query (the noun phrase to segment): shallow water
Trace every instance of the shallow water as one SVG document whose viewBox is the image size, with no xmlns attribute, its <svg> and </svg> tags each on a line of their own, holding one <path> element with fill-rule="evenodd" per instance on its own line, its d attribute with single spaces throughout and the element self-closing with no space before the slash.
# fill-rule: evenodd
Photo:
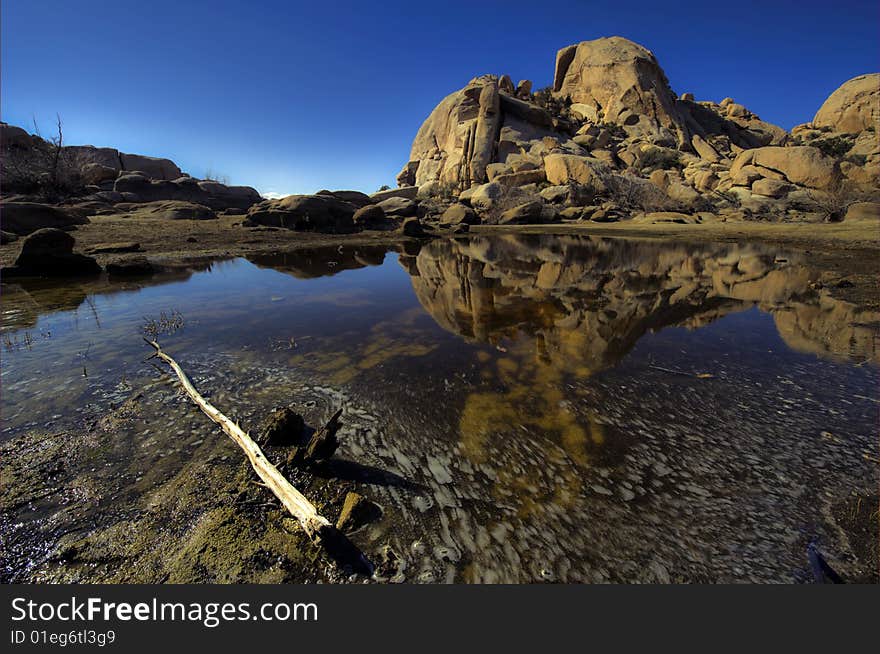
<svg viewBox="0 0 880 654">
<path fill-rule="evenodd" d="M 249 429 L 273 407 L 291 403 L 316 422 L 341 403 L 345 408 L 340 459 L 358 463 L 360 489 L 383 507 L 383 518 L 356 535 L 367 554 L 389 545 L 400 559 L 395 581 L 792 581 L 806 575 L 806 545 L 814 541 L 844 566 L 858 557 L 830 515 L 853 494 L 877 489 L 877 314 L 830 297 L 807 258 L 758 245 L 716 245 L 541 235 L 434 241 L 410 251 L 341 247 L 221 261 L 141 281 L 3 285 L 2 440 L 37 431 L 50 434 L 87 428 L 159 377 L 141 337 L 152 324 L 164 349 L 177 358 L 206 396 Z M 65 474 L 94 482 L 95 498 L 77 515 L 62 515 L 60 498 L 34 503 L 14 518 L 22 533 L 32 521 L 52 523 L 42 548 L 5 553 L 9 578 L 50 550 L 54 538 L 123 520 L 211 443 L 219 465 L 240 465 L 233 447 L 169 385 L 153 385 L 137 417 L 113 426 L 113 440 L 71 463 Z"/>
</svg>

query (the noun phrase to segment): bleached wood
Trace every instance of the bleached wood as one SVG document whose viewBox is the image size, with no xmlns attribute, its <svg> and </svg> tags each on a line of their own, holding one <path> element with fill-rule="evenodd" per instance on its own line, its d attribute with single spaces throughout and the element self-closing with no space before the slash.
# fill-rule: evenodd
<svg viewBox="0 0 880 654">
<path fill-rule="evenodd" d="M 197 390 L 177 362 L 163 351 L 157 342 L 144 338 L 156 351 L 155 356 L 168 363 L 177 376 L 185 391 L 201 410 L 238 444 L 248 458 L 252 467 L 265 484 L 299 522 L 313 540 L 318 541 L 333 528 L 330 522 L 319 514 L 315 506 L 292 485 L 272 463 L 268 461 L 258 445 L 237 425 L 206 400 Z"/>
</svg>

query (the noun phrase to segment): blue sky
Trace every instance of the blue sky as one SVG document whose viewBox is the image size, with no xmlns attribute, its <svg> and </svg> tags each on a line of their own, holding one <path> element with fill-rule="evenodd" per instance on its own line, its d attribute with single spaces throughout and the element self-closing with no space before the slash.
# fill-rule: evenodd
<svg viewBox="0 0 880 654">
<path fill-rule="evenodd" d="M 848 78 L 878 70 L 878 2 L 869 2 L 611 2 L 393 2 L 383 3 L 201 0 L 4 0 L 2 4 L 2 120 L 28 126 L 35 115 L 46 133 L 57 111 L 63 118 L 67 142 L 112 146 L 127 152 L 169 157 L 198 178 L 209 170 L 234 182 L 277 193 L 313 192 L 322 188 L 352 188 L 370 192 L 386 183 L 393 186 L 396 173 L 406 161 L 414 133 L 440 99 L 481 73 L 509 73 L 513 79 L 530 78 L 536 88 L 551 84 L 556 50 L 566 45 L 607 35 L 622 35 L 653 50 L 676 92 L 693 92 L 698 99 L 735 98 L 765 119 L 788 128 L 810 119 L 828 94 Z"/>
</svg>

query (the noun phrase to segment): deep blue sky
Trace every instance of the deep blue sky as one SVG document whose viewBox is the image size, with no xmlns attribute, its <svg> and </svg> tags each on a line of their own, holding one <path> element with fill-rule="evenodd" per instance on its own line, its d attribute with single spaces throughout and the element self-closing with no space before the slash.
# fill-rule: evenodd
<svg viewBox="0 0 880 654">
<path fill-rule="evenodd" d="M 209 169 L 235 183 L 253 185 L 262 192 L 313 192 L 321 188 L 353 188 L 371 192 L 384 183 L 394 186 L 394 176 L 407 159 L 411 140 L 422 121 L 441 98 L 481 73 L 509 73 L 513 79 L 530 78 L 536 88 L 551 84 L 556 50 L 568 44 L 609 35 L 622 35 L 653 50 L 676 92 L 692 91 L 699 100 L 731 96 L 767 120 L 788 128 L 810 119 L 828 94 L 848 78 L 878 70 L 878 5 L 877 1 L 783 2 L 756 1 L 675 3 L 644 1 L 584 2 L 421 2 L 417 0 L 375 3 L 203 0 L 3 0 L 2 11 L 2 120 L 27 126 L 35 114 L 46 134 L 57 111 L 65 122 L 67 142 L 112 146 L 128 152 L 171 157 L 185 170 L 200 178 Z"/>
</svg>

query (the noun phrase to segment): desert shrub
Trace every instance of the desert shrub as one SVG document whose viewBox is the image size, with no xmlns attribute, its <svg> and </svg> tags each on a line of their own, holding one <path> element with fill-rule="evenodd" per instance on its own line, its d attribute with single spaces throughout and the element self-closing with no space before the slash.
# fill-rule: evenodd
<svg viewBox="0 0 880 654">
<path fill-rule="evenodd" d="M 826 155 L 835 158 L 841 158 L 845 156 L 853 146 L 853 137 L 845 135 L 837 135 L 813 140 L 810 145 L 817 148 Z"/>
<path fill-rule="evenodd" d="M 659 211 L 675 211 L 683 209 L 680 204 L 668 196 L 656 186 L 650 182 L 631 173 L 616 173 L 610 169 L 597 170 L 597 174 L 605 186 L 607 196 L 625 210 L 650 212 Z"/>
<path fill-rule="evenodd" d="M 821 213 L 828 222 L 838 222 L 843 220 L 849 207 L 853 204 L 870 199 L 869 195 L 861 190 L 849 180 L 842 178 L 825 191 L 809 190 L 808 195 L 813 208 Z"/>
<path fill-rule="evenodd" d="M 640 161 L 639 168 L 644 173 L 649 173 L 655 170 L 668 170 L 682 167 L 680 153 L 673 150 L 658 148 L 653 148 L 644 153 Z"/>
<path fill-rule="evenodd" d="M 552 87 L 548 86 L 540 89 L 533 94 L 533 103 L 549 112 L 552 116 L 561 117 L 571 120 L 570 111 L 571 100 L 567 97 L 559 97 L 554 95 Z"/>
<path fill-rule="evenodd" d="M 390 186 L 386 184 L 381 185 L 377 191 L 378 192 L 380 192 L 390 190 Z"/>
<path fill-rule="evenodd" d="M 543 205 L 544 199 L 538 194 L 523 190 L 517 187 L 513 187 L 505 190 L 489 209 L 480 213 L 481 217 L 486 224 L 494 224 L 498 222 L 502 214 L 508 210 L 533 201 L 540 201 Z"/>
<path fill-rule="evenodd" d="M 846 156 L 845 155 L 844 160 L 855 165 L 860 166 L 864 166 L 867 162 L 867 155 L 861 154 L 850 154 Z"/>
<path fill-rule="evenodd" d="M 76 149 L 65 148 L 63 144 L 63 127 L 61 119 L 57 117 L 56 134 L 48 139 L 43 139 L 36 121 L 34 121 L 35 132 L 38 137 L 31 147 L 4 148 L 0 153 L 4 188 L 5 193 L 21 193 L 35 195 L 47 201 L 57 201 L 63 198 L 79 195 L 85 192 L 85 184 L 81 174 L 82 156 Z"/>
</svg>

